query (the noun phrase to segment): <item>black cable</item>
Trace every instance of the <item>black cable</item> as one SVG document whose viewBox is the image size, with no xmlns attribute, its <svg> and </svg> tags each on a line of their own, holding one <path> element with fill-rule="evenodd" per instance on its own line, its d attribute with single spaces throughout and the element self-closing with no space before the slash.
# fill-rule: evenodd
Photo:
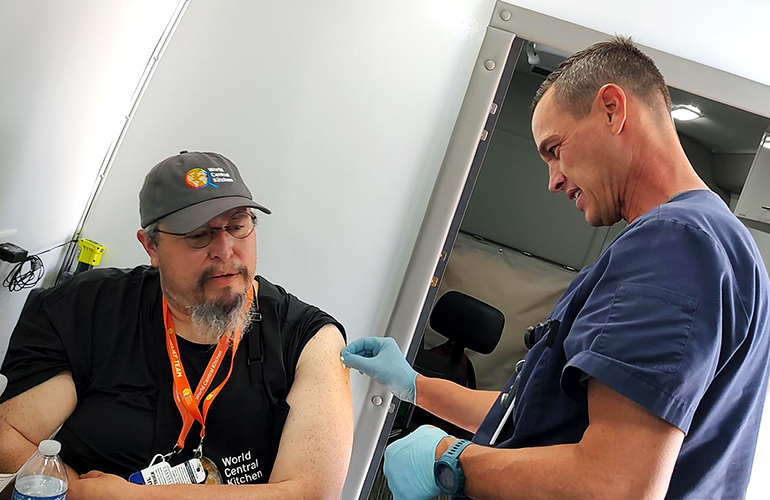
<svg viewBox="0 0 770 500">
<path fill-rule="evenodd" d="M 39 252 L 34 255 L 38 256 L 56 249 L 68 244 L 76 242 L 78 240 L 71 240 L 55 246 L 43 251 Z"/>
<path fill-rule="evenodd" d="M 35 287 L 43 277 L 45 270 L 43 260 L 38 256 L 74 242 L 76 240 L 71 240 L 37 253 L 37 254 L 29 256 L 23 261 L 17 264 L 6 277 L 3 281 L 3 286 L 12 292 L 21 291 L 21 290 Z M 29 262 L 29 270 L 22 272 L 24 266 Z"/>
</svg>

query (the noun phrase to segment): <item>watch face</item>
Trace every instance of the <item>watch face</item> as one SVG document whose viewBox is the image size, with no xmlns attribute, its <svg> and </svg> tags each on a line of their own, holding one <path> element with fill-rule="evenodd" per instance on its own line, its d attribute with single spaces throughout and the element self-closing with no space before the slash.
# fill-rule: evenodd
<svg viewBox="0 0 770 500">
<path fill-rule="evenodd" d="M 457 482 L 455 472 L 449 465 L 442 463 L 437 464 L 439 468 L 437 478 L 439 483 L 445 490 L 450 491 L 454 491 Z"/>
</svg>

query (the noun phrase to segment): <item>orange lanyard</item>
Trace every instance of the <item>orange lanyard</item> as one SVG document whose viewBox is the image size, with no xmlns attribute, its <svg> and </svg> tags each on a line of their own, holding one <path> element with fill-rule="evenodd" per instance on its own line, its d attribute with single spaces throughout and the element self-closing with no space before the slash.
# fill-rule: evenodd
<svg viewBox="0 0 770 500">
<path fill-rule="evenodd" d="M 223 334 L 203 374 L 194 395 L 181 361 L 174 325 L 173 317 L 170 313 L 165 297 L 163 297 L 163 315 L 166 334 L 166 345 L 172 370 L 174 399 L 178 409 L 183 418 L 183 426 L 177 441 L 177 446 L 181 452 L 184 447 L 185 440 L 190 429 L 196 419 L 201 425 L 201 442 L 205 436 L 205 422 L 210 406 L 228 381 L 233 369 L 235 356 L 240 342 L 241 332 L 233 332 L 232 339 L 232 349 L 230 369 L 224 380 L 205 397 L 201 412 L 198 406 L 217 372 L 226 353 L 230 346 L 231 339 L 228 335 Z M 251 308 L 254 296 L 254 288 L 252 285 L 245 308 Z"/>
</svg>

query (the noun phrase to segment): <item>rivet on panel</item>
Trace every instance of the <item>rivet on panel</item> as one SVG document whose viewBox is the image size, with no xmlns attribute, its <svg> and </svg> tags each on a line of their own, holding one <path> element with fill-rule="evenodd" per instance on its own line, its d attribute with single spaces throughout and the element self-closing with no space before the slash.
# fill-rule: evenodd
<svg viewBox="0 0 770 500">
<path fill-rule="evenodd" d="M 371 400 L 374 405 L 376 406 L 380 406 L 383 402 L 382 398 L 379 396 L 373 396 Z"/>
<path fill-rule="evenodd" d="M 501 20 L 508 21 L 511 19 L 512 15 L 510 11 L 505 10 L 500 13 Z"/>
<path fill-rule="evenodd" d="M 490 71 L 494 70 L 496 66 L 495 62 L 492 60 L 486 60 L 484 64 L 485 68 Z"/>
</svg>

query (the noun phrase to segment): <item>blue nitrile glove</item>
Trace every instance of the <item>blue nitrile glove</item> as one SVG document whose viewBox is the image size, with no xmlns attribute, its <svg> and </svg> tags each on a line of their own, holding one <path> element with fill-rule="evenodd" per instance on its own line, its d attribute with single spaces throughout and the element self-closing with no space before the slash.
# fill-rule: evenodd
<svg viewBox="0 0 770 500">
<path fill-rule="evenodd" d="M 394 500 L 427 500 L 433 498 L 441 493 L 434 476 L 434 467 L 436 448 L 442 438 L 449 436 L 446 432 L 433 426 L 423 425 L 406 437 L 391 444 L 386 448 L 383 469 L 388 481 L 388 486 L 393 494 Z"/>
<path fill-rule="evenodd" d="M 415 403 L 416 397 L 416 387 L 415 382 L 417 374 L 406 361 L 403 354 L 393 338 L 373 337 L 364 337 L 353 342 L 342 351 L 342 361 L 348 367 L 359 370 L 372 378 L 392 392 L 397 398 L 410 403 Z"/>
</svg>

